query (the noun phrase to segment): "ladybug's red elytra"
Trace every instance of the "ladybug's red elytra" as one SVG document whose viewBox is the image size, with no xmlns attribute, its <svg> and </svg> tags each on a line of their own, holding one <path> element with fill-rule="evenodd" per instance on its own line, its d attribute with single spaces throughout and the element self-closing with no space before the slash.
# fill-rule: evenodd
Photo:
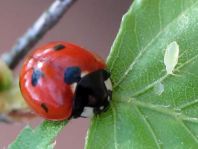
<svg viewBox="0 0 198 149">
<path fill-rule="evenodd" d="M 110 75 L 105 69 L 106 65 L 102 59 L 96 55 L 82 48 L 72 44 L 60 41 L 62 42 L 52 42 L 37 49 L 29 56 L 28 56 L 23 65 L 20 75 L 20 87 L 22 94 L 24 98 L 27 102 L 30 107 L 39 115 L 46 119 L 53 120 L 60 120 L 81 117 L 89 117 L 94 114 L 98 114 L 106 110 L 109 104 L 111 97 L 112 88 L 110 78 L 109 80 Z"/>
</svg>

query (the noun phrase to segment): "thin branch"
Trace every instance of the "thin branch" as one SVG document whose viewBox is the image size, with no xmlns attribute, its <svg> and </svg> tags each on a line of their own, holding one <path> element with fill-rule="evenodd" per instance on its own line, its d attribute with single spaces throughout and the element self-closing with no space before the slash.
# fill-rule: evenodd
<svg viewBox="0 0 198 149">
<path fill-rule="evenodd" d="M 1 114 L 0 117 L 0 122 L 10 124 L 8 123 L 12 123 L 12 120 L 7 116 L 3 114 Z"/>
<path fill-rule="evenodd" d="M 63 15 L 71 6 L 76 0 L 55 0 L 49 8 L 49 9 L 44 12 L 33 25 L 33 26 L 29 28 L 25 34 L 21 37 L 13 47 L 9 53 L 6 53 L 1 56 L 1 57 L 11 69 L 14 69 L 20 61 L 40 39 L 44 36 L 46 32 L 56 25 L 56 23 L 60 20 Z"/>
</svg>

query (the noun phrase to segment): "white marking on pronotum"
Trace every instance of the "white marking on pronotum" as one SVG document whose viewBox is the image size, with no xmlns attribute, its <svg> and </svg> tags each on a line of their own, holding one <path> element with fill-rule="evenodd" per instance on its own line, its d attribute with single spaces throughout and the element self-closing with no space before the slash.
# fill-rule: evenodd
<svg viewBox="0 0 198 149">
<path fill-rule="evenodd" d="M 84 107 L 83 112 L 81 114 L 82 117 L 93 117 L 94 115 L 94 109 L 91 107 Z"/>
<path fill-rule="evenodd" d="M 107 89 L 108 90 L 112 91 L 112 84 L 110 79 L 106 79 L 108 80 L 104 81 L 105 85 Z"/>
<path fill-rule="evenodd" d="M 72 91 L 73 95 L 74 94 L 76 89 L 77 83 L 74 83 L 70 85 L 70 87 Z"/>
<path fill-rule="evenodd" d="M 154 90 L 155 94 L 160 95 L 164 92 L 164 85 L 160 82 L 156 82 L 158 83 L 154 86 Z"/>
<path fill-rule="evenodd" d="M 102 110 L 104 109 L 104 106 L 101 106 L 99 107 L 101 111 Z"/>
<path fill-rule="evenodd" d="M 110 79 L 108 78 L 105 82 L 104 80 L 105 85 L 107 89 L 107 90 L 112 91 L 112 84 Z M 111 99 L 111 97 L 109 95 L 107 100 L 110 101 Z"/>
<path fill-rule="evenodd" d="M 88 74 L 88 72 L 87 71 L 83 71 L 81 74 L 81 78 L 82 78 Z"/>
<path fill-rule="evenodd" d="M 165 51 L 164 59 L 164 63 L 166 67 L 167 74 L 173 74 L 173 71 L 178 62 L 179 54 L 179 46 L 176 41 L 174 41 L 170 43 L 167 47 Z"/>
</svg>

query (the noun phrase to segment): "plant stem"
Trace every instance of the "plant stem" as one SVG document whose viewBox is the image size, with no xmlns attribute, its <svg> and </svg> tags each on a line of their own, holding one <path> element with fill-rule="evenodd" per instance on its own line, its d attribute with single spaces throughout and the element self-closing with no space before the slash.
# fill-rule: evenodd
<svg viewBox="0 0 198 149">
<path fill-rule="evenodd" d="M 14 69 L 20 61 L 40 39 L 44 36 L 46 32 L 56 25 L 57 22 L 61 19 L 63 15 L 72 5 L 77 0 L 55 0 L 49 8 L 50 9 L 46 10 L 26 32 L 22 37 L 18 39 L 18 40 L 11 50 L 11 51 L 2 55 L 1 57 L 5 62 L 11 69 Z"/>
</svg>

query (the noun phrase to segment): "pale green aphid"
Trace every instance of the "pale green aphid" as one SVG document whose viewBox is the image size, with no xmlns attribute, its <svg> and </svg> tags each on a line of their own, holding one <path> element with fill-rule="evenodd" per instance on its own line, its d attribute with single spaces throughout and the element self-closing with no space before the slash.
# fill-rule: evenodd
<svg viewBox="0 0 198 149">
<path fill-rule="evenodd" d="M 157 82 L 154 87 L 154 90 L 155 94 L 160 95 L 164 92 L 164 86 L 161 82 Z"/>
<path fill-rule="evenodd" d="M 166 67 L 167 74 L 173 74 L 173 71 L 178 62 L 179 54 L 179 46 L 176 41 L 174 41 L 170 43 L 167 47 L 165 51 L 164 59 L 164 63 Z"/>
</svg>

